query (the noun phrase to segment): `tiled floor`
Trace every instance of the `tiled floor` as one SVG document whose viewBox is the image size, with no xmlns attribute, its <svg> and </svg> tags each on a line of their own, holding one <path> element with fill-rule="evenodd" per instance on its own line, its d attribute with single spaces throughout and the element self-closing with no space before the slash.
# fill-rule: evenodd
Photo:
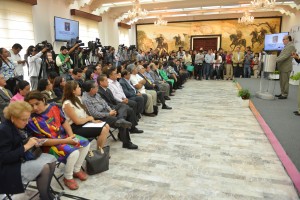
<svg viewBox="0 0 300 200">
<path fill-rule="evenodd" d="M 88 199 L 101 200 L 146 200 L 150 199 L 161 200 L 216 200 L 220 199 L 237 200 L 258 200 L 262 199 L 277 200 L 294 200 L 299 199 L 291 181 L 280 162 L 249 108 L 242 107 L 237 95 L 237 90 L 233 82 L 223 81 L 200 81 L 190 80 L 185 85 L 185 89 L 177 91 L 171 101 L 167 101 L 168 105 L 173 107 L 172 111 L 166 110 L 161 110 L 156 118 L 143 117 L 138 126 L 144 130 L 144 134 L 132 135 L 132 141 L 140 146 L 138 151 L 121 149 L 121 143 L 110 140 L 111 149 L 110 170 L 100 174 L 92 176 L 85 182 L 81 182 L 79 190 L 75 191 L 66 190 L 67 193 L 84 197 Z M 54 188 L 58 190 L 57 184 L 53 181 Z"/>
</svg>

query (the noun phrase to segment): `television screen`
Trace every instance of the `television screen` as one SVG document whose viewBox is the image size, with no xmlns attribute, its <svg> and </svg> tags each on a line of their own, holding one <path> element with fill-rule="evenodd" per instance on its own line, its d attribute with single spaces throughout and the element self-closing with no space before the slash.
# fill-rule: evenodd
<svg viewBox="0 0 300 200">
<path fill-rule="evenodd" d="M 264 49 L 266 51 L 281 51 L 284 47 L 283 41 L 283 37 L 288 34 L 287 32 L 283 32 L 283 33 L 270 34 L 266 34 L 265 36 Z"/>
<path fill-rule="evenodd" d="M 77 21 L 66 19 L 58 17 L 54 17 L 54 21 L 55 37 L 55 41 L 68 41 L 72 39 L 72 38 L 76 38 L 79 37 L 79 22 Z"/>
</svg>

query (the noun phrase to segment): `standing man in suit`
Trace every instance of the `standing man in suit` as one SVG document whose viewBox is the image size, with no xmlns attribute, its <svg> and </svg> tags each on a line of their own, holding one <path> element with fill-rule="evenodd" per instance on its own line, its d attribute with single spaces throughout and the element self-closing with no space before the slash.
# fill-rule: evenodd
<svg viewBox="0 0 300 200">
<path fill-rule="evenodd" d="M 280 99 L 287 99 L 289 91 L 289 80 L 290 74 L 292 70 L 292 53 L 297 51 L 292 43 L 292 39 L 290 35 L 287 35 L 283 37 L 283 42 L 285 46 L 284 48 L 276 59 L 277 64 L 280 75 L 279 73 L 280 82 L 281 94 L 277 95 L 274 95 Z"/>
<path fill-rule="evenodd" d="M 244 57 L 244 53 L 240 51 L 240 47 L 237 47 L 235 52 L 233 54 L 232 59 L 233 67 L 233 71 L 234 77 L 239 77 L 243 76 L 243 67 Z"/>
<path fill-rule="evenodd" d="M 1 122 L 4 122 L 5 120 L 3 113 L 4 108 L 10 103 L 10 100 L 13 95 L 12 94 L 9 90 L 5 88 L 6 84 L 6 81 L 4 76 L 2 75 L 4 74 L 0 74 L 0 114 Z"/>
</svg>

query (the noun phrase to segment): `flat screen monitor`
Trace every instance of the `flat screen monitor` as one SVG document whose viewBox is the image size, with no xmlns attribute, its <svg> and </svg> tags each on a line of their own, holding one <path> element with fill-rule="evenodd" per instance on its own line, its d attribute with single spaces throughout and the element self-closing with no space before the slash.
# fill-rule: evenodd
<svg viewBox="0 0 300 200">
<path fill-rule="evenodd" d="M 284 36 L 288 35 L 288 32 L 284 32 L 280 33 L 272 34 L 267 34 L 265 35 L 264 50 L 267 51 L 280 51 L 284 48 L 283 39 Z"/>
<path fill-rule="evenodd" d="M 54 17 L 54 21 L 55 37 L 55 41 L 68 41 L 74 38 L 80 37 L 79 36 L 79 22 L 77 21 L 72 20 L 58 17 Z"/>
</svg>

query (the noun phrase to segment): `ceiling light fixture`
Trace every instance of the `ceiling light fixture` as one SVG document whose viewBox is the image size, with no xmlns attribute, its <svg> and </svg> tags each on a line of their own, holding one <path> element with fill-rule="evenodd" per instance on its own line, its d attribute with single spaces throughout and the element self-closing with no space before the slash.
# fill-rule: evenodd
<svg viewBox="0 0 300 200">
<path fill-rule="evenodd" d="M 128 17 L 131 21 L 135 21 L 137 18 L 137 20 L 142 18 L 148 15 L 148 11 L 144 9 L 143 11 L 140 5 L 139 0 L 135 0 L 133 3 L 133 7 L 131 11 L 130 9 L 128 12 Z"/>
<path fill-rule="evenodd" d="M 254 0 L 252 1 L 251 2 L 252 6 L 258 9 L 266 9 L 273 8 L 275 6 L 276 2 L 276 0 Z"/>
<path fill-rule="evenodd" d="M 254 22 L 254 17 L 252 16 L 251 15 L 247 10 L 246 13 L 245 11 L 242 17 L 238 19 L 238 23 L 241 24 L 242 24 L 246 25 Z"/>
</svg>

